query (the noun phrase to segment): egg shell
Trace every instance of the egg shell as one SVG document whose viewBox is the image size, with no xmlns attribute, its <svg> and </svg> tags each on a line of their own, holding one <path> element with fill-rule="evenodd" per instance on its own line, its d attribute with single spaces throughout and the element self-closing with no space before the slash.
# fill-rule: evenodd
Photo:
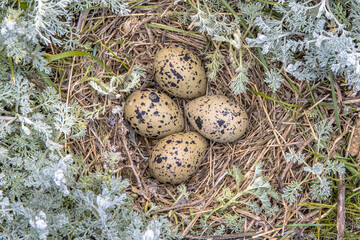
<svg viewBox="0 0 360 240">
<path fill-rule="evenodd" d="M 218 95 L 207 95 L 195 99 L 187 103 L 185 107 L 185 113 L 191 125 L 200 133 L 207 138 L 217 142 L 230 142 L 238 139 L 244 134 L 249 124 L 248 116 L 245 110 L 239 105 L 226 96 Z"/>
<path fill-rule="evenodd" d="M 162 183 L 178 184 L 187 180 L 196 172 L 209 147 L 208 140 L 196 132 L 188 132 L 184 133 L 176 133 L 161 139 L 153 149 L 149 162 L 149 166 L 152 176 Z"/>
<path fill-rule="evenodd" d="M 129 122 L 130 126 L 134 129 L 135 132 L 143 136 L 154 138 L 161 138 L 170 134 L 182 131 L 184 128 L 184 116 L 178 105 L 167 95 L 155 89 L 148 89 L 138 90 L 130 95 L 127 99 L 124 106 L 124 119 Z"/>
<path fill-rule="evenodd" d="M 155 81 L 159 84 L 161 88 L 171 95 L 182 98 L 191 99 L 204 95 L 206 91 L 206 76 L 204 67 L 199 57 L 195 55 L 191 50 L 179 45 L 169 45 L 160 50 L 155 57 L 153 65 L 153 69 L 155 77 Z"/>
</svg>

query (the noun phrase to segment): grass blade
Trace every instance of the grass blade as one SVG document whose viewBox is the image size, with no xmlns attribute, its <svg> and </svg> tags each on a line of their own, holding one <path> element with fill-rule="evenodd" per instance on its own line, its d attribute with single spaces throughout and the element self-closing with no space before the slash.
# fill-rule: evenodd
<svg viewBox="0 0 360 240">
<path fill-rule="evenodd" d="M 111 49 L 101 42 L 98 42 L 111 53 L 124 67 L 126 70 L 129 70 L 129 67 L 115 54 Z"/>
<path fill-rule="evenodd" d="M 56 91 L 57 92 L 61 95 L 61 97 L 65 98 L 65 96 L 63 96 L 61 92 L 50 78 L 45 72 L 41 72 L 39 71 L 40 76 L 41 76 L 43 81 L 50 87 L 54 88 Z"/>
<path fill-rule="evenodd" d="M 13 62 L 11 57 L 9 57 L 9 62 L 11 71 L 11 75 L 13 80 L 14 85 L 16 82 L 14 69 Z"/>
<path fill-rule="evenodd" d="M 92 58 L 102 66 L 107 72 L 112 73 L 112 71 L 97 57 L 89 53 L 88 53 L 81 51 L 67 51 L 69 52 L 65 52 L 54 55 L 48 54 L 43 55 L 48 62 L 48 63 L 69 57 L 80 56 L 88 56 Z"/>
<path fill-rule="evenodd" d="M 272 101 L 276 102 L 280 104 L 285 105 L 289 107 L 293 107 L 300 108 L 309 106 L 309 104 L 303 105 L 297 105 L 291 104 L 278 100 L 267 95 L 256 91 L 251 89 L 248 89 L 250 92 L 257 95 L 265 98 Z"/>
</svg>

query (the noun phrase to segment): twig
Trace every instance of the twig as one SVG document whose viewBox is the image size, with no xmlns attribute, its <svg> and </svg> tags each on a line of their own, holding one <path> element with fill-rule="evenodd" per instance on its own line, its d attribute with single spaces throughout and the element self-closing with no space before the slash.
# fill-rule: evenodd
<svg viewBox="0 0 360 240">
<path fill-rule="evenodd" d="M 342 104 L 356 104 L 360 103 L 360 98 L 350 98 L 352 99 L 347 99 L 342 102 Z"/>
<path fill-rule="evenodd" d="M 344 235 L 345 223 L 345 194 L 346 186 L 344 180 L 343 182 L 344 177 L 341 173 L 340 178 L 342 180 L 339 184 L 338 199 L 338 206 L 337 211 L 338 209 L 337 218 L 337 230 L 338 234 L 337 236 L 337 240 L 343 240 Z"/>
<path fill-rule="evenodd" d="M 123 146 L 127 154 L 128 158 L 130 162 L 131 167 L 134 174 L 135 175 L 139 185 L 143 194 L 143 196 L 146 200 L 150 201 L 150 199 L 145 193 L 144 188 L 142 184 L 141 180 L 138 174 L 132 158 L 128 148 L 127 146 L 127 142 L 124 134 L 121 136 L 122 140 Z"/>
<path fill-rule="evenodd" d="M 89 10 L 83 10 L 85 11 L 81 11 L 77 25 L 77 29 L 80 33 L 81 32 L 84 26 L 85 21 L 86 21 L 89 14 Z"/>
<path fill-rule="evenodd" d="M 231 234 L 219 236 L 195 236 L 187 235 L 182 239 L 191 239 L 204 240 L 208 239 L 217 240 L 238 239 L 249 239 L 257 235 L 262 233 L 260 232 L 248 232 L 244 233 L 236 234 Z"/>
<path fill-rule="evenodd" d="M 281 176 L 281 180 L 285 180 L 284 179 L 287 173 L 293 164 L 293 161 L 292 161 L 288 163 Z M 310 138 L 304 142 L 304 143 L 299 149 L 297 152 L 298 155 L 313 139 L 312 137 Z"/>
<path fill-rule="evenodd" d="M 29 78 L 30 81 L 34 83 L 38 86 L 39 86 L 44 89 L 47 89 L 47 86 L 46 86 L 40 82 L 32 78 Z"/>
<path fill-rule="evenodd" d="M 252 237 L 254 238 L 258 238 L 271 233 L 275 232 L 282 229 L 278 228 L 274 228 L 274 229 L 260 233 L 257 234 Z"/>
<path fill-rule="evenodd" d="M 21 122 L 19 121 L 21 120 L 14 120 L 18 118 L 17 117 L 7 116 L 0 116 L 0 119 L 6 121 L 13 121 L 13 120 Z"/>
<path fill-rule="evenodd" d="M 347 121 L 346 128 L 345 126 L 341 134 L 336 138 L 332 144 L 332 147 L 331 147 L 329 152 L 331 152 L 329 153 L 333 152 L 336 147 L 339 146 L 338 142 L 344 138 L 344 136 L 348 134 L 348 128 L 350 125 L 348 123 Z"/>
<path fill-rule="evenodd" d="M 261 233 L 262 232 L 255 233 L 257 232 L 246 232 L 248 233 L 230 234 L 229 234 L 221 236 L 195 236 L 187 235 L 182 239 L 193 239 L 204 240 L 208 239 L 217 240 L 236 239 L 249 239 L 256 235 Z"/>
<path fill-rule="evenodd" d="M 124 78 L 123 82 L 125 82 L 130 74 L 135 64 L 135 61 L 132 61 L 132 63 L 126 74 L 125 78 Z"/>
</svg>

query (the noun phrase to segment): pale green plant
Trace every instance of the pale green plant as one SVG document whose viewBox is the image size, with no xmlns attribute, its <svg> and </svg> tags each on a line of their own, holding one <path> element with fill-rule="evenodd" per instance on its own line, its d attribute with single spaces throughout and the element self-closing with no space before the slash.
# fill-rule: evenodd
<svg viewBox="0 0 360 240">
<path fill-rule="evenodd" d="M 241 233 L 244 231 L 245 219 L 237 215 L 225 214 L 224 221 L 225 225 L 231 229 L 233 233 L 234 232 L 237 233 Z"/>
<path fill-rule="evenodd" d="M 250 183 L 245 190 L 239 191 L 238 189 L 237 193 L 233 193 L 229 188 L 225 188 L 221 196 L 217 199 L 220 205 L 209 214 L 208 213 L 207 217 L 218 211 L 224 211 L 231 205 L 236 203 L 251 206 L 253 206 L 251 202 L 247 202 L 239 201 L 238 199 L 246 194 L 252 195 L 261 201 L 262 207 L 258 207 L 261 209 L 258 213 L 265 211 L 266 214 L 270 216 L 279 210 L 276 205 L 273 206 L 270 201 L 270 197 L 278 201 L 280 200 L 280 196 L 275 189 L 271 186 L 268 178 L 262 175 L 262 164 L 258 163 L 255 167 L 255 171 Z M 245 179 L 241 174 L 239 169 L 233 168 L 230 173 L 230 176 L 235 176 L 234 180 L 235 179 L 237 186 Z"/>
<path fill-rule="evenodd" d="M 215 81 L 218 75 L 218 74 L 222 73 L 222 68 L 223 64 L 222 62 L 224 58 L 224 57 L 220 52 L 219 48 L 221 43 L 219 43 L 216 48 L 214 52 L 215 53 L 208 54 L 206 58 L 210 61 L 208 62 L 210 63 L 206 64 L 207 71 L 207 75 L 210 81 Z"/>
<path fill-rule="evenodd" d="M 77 140 L 85 134 L 88 122 L 84 115 L 84 110 L 77 104 L 71 101 L 62 101 L 59 92 L 51 85 L 44 90 L 31 83 L 30 79 L 40 79 L 39 75 L 46 76 L 51 80 L 51 70 L 44 56 L 45 52 L 43 46 L 52 43 L 63 48 L 72 48 L 77 45 L 77 32 L 71 21 L 79 10 L 97 5 L 110 8 L 118 14 L 129 13 L 128 4 L 122 1 L 83 1 L 61 0 L 47 1 L 43 0 L 25 1 L 3 0 L 0 4 L 0 174 L 0 239 L 145 239 L 152 240 L 178 235 L 167 230 L 170 225 L 164 218 L 148 218 L 145 214 L 133 210 L 131 200 L 125 192 L 128 182 L 120 178 L 115 178 L 109 171 L 90 173 L 87 165 L 75 156 L 71 156 L 65 146 L 69 139 Z M 133 85 L 125 83 L 125 89 L 130 89 Z M 114 163 L 114 156 L 109 156 L 110 162 Z"/>
<path fill-rule="evenodd" d="M 177 188 L 177 191 L 179 195 L 178 196 L 176 200 L 173 205 L 176 205 L 181 199 L 185 199 L 188 200 L 189 196 L 189 192 L 188 194 L 187 189 L 185 185 L 184 184 L 180 184 Z"/>
<path fill-rule="evenodd" d="M 129 73 L 125 73 L 118 76 L 104 76 L 103 79 L 110 78 L 110 82 L 106 83 L 101 79 L 93 77 L 86 78 L 82 81 L 89 81 L 89 85 L 100 94 L 106 96 L 114 97 L 116 98 L 120 98 L 120 92 L 129 92 L 138 86 L 139 86 L 140 82 L 145 76 L 146 73 L 144 68 L 140 64 L 135 64 L 131 71 Z"/>
<path fill-rule="evenodd" d="M 256 18 L 255 23 L 259 30 L 259 33 L 256 38 L 247 38 L 246 41 L 251 46 L 262 47 L 262 53 L 265 54 L 270 62 L 280 62 L 285 70 L 290 73 L 299 80 L 316 81 L 324 80 L 329 75 L 330 70 L 336 76 L 345 78 L 349 84 L 353 86 L 356 91 L 360 91 L 359 58 L 359 50 L 357 46 L 360 38 L 359 32 L 360 4 L 358 1 L 337 1 L 323 0 L 315 2 L 307 1 L 290 0 L 283 4 L 275 4 L 272 11 L 280 17 L 272 18 L 265 15 Z M 305 53 L 304 57 L 300 59 L 296 56 L 300 53 Z"/>
<path fill-rule="evenodd" d="M 316 177 L 315 181 L 310 183 L 310 193 L 313 200 L 320 201 L 324 201 L 328 199 L 331 195 L 331 191 L 332 187 L 331 181 L 329 177 L 330 174 L 345 174 L 345 167 L 344 163 L 338 161 L 338 160 L 325 156 L 321 158 L 316 158 L 317 161 L 311 166 L 305 159 L 305 154 L 301 153 L 297 154 L 293 148 L 290 148 L 289 152 L 285 156 L 285 161 L 296 163 L 304 166 L 303 171 L 308 173 Z M 317 149 L 317 153 L 321 154 L 323 150 L 327 148 L 327 144 L 330 139 L 332 130 L 331 126 L 326 121 L 322 121 L 315 125 L 314 145 Z M 300 193 L 303 189 L 303 185 L 308 182 L 307 177 L 300 182 L 293 181 L 285 187 L 282 197 L 286 199 L 293 204 L 300 195 Z"/>
</svg>

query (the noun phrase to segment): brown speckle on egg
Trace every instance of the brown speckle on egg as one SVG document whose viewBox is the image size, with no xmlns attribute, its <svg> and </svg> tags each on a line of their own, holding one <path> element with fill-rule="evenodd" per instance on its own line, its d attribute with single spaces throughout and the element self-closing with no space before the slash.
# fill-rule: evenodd
<svg viewBox="0 0 360 240">
<path fill-rule="evenodd" d="M 185 111 L 187 117 L 191 125 L 200 133 L 207 138 L 217 142 L 231 142 L 241 137 L 245 132 L 249 123 L 248 116 L 244 109 L 239 105 L 226 96 L 218 95 L 208 95 L 206 96 L 200 97 L 193 100 L 186 104 Z"/>
<path fill-rule="evenodd" d="M 176 103 L 167 95 L 155 89 L 144 89 L 135 92 L 128 97 L 125 103 L 124 110 L 124 116 L 136 133 L 137 133 L 143 136 L 154 138 L 161 138 L 170 134 L 182 131 L 184 128 L 184 117 L 182 112 Z"/>
<path fill-rule="evenodd" d="M 207 139 L 196 132 L 189 132 L 185 133 L 176 133 L 161 139 L 153 149 L 149 162 L 149 167 L 152 175 L 160 182 L 165 183 L 178 184 L 187 180 L 195 173 L 205 155 L 209 145 Z"/>
<path fill-rule="evenodd" d="M 155 80 L 165 91 L 174 96 L 183 98 L 190 99 L 204 95 L 206 90 L 206 77 L 205 70 L 201 62 L 200 58 L 195 55 L 191 50 L 179 45 L 169 45 L 160 50 L 156 55 L 154 60 L 153 67 L 155 78 Z"/>
</svg>

